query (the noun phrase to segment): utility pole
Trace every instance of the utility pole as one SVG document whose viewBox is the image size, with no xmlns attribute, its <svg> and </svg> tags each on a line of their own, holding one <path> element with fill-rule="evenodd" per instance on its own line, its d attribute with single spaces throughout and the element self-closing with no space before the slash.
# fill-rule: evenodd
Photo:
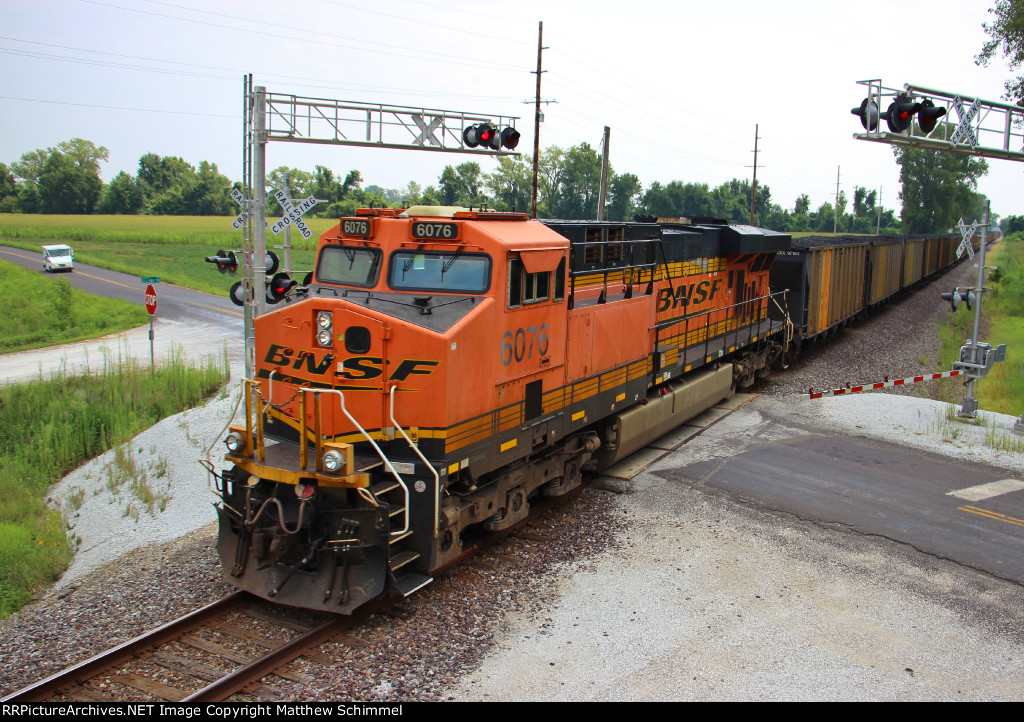
<svg viewBox="0 0 1024 722">
<path fill-rule="evenodd" d="M 840 166 L 837 166 L 837 184 L 835 201 L 834 216 L 834 235 L 836 235 L 838 230 L 838 221 L 839 199 L 840 170 Z"/>
<path fill-rule="evenodd" d="M 883 187 L 880 186 L 877 203 L 877 213 L 876 236 L 880 234 L 880 221 L 882 209 L 881 203 L 882 193 Z"/>
<path fill-rule="evenodd" d="M 758 132 L 759 124 L 755 124 L 755 143 L 753 152 L 754 156 L 751 205 L 750 212 L 750 225 L 755 226 L 755 208 L 757 184 L 756 179 L 756 173 L 758 166 L 757 162 L 758 144 Z"/>
<path fill-rule="evenodd" d="M 607 194 L 607 189 L 609 166 L 610 134 L 610 127 L 605 126 L 602 142 L 602 167 L 598 203 L 597 216 L 597 220 L 601 221 L 605 220 L 605 209 Z"/>
<path fill-rule="evenodd" d="M 542 53 L 543 47 L 542 42 L 543 22 L 539 21 L 538 44 L 536 79 L 534 147 L 533 160 L 532 189 L 531 218 L 537 218 L 537 206 L 539 162 L 540 145 L 539 141 L 541 92 L 541 76 L 543 72 L 542 67 Z"/>
</svg>

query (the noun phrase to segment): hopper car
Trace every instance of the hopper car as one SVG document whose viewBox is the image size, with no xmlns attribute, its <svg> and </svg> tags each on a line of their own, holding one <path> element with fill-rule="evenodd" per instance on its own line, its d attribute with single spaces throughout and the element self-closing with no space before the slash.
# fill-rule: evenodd
<svg viewBox="0 0 1024 722">
<path fill-rule="evenodd" d="M 787 289 L 788 308 L 783 312 L 770 309 L 777 319 L 787 318 L 793 322 L 792 354 L 797 354 L 803 346 L 822 342 L 882 306 L 900 297 L 947 271 L 959 261 L 955 252 L 962 239 L 957 233 L 902 236 L 810 236 L 793 239 L 790 248 L 779 252 L 770 271 L 770 284 L 773 289 Z M 979 237 L 974 236 L 975 249 Z"/>
<path fill-rule="evenodd" d="M 763 375 L 783 358 L 792 333 L 783 293 L 772 291 L 769 275 L 775 257 L 791 248 L 790 235 L 703 218 L 671 223 L 532 220 L 520 213 L 429 207 L 360 210 L 321 235 L 312 278 L 254 321 L 255 370 L 244 382 L 244 422 L 230 426 L 224 466 L 214 473 L 219 522 L 218 549 L 228 583 L 282 604 L 348 613 L 378 596 L 414 593 L 483 534 L 506 530 L 525 518 L 535 499 L 565 495 L 581 485 L 583 473 L 607 468 Z"/>
</svg>

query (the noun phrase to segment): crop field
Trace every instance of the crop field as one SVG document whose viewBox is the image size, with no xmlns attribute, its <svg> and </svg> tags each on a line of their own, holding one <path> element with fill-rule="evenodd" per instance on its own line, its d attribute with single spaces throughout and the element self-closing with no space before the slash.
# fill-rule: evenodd
<svg viewBox="0 0 1024 722">
<path fill-rule="evenodd" d="M 219 274 L 215 265 L 204 262 L 206 257 L 222 249 L 236 250 L 242 247 L 242 232 L 231 227 L 232 217 L 152 216 L 73 216 L 18 214 L 0 214 L 0 244 L 38 252 L 41 245 L 60 242 L 68 244 L 75 248 L 75 261 L 139 276 L 159 276 L 163 282 L 225 296 L 232 284 L 241 277 Z M 308 241 L 292 230 L 292 276 L 301 282 L 303 275 L 313 267 L 317 237 L 337 221 L 327 218 L 315 218 L 307 222 L 314 234 Z M 272 247 L 283 243 L 283 236 L 268 235 L 268 248 L 281 256 L 282 252 Z"/>
</svg>

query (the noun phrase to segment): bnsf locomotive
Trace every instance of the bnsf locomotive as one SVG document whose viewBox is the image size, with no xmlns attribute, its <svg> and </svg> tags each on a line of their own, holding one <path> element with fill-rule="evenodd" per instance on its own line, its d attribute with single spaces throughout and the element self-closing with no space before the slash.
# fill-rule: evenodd
<svg viewBox="0 0 1024 722">
<path fill-rule="evenodd" d="M 534 499 L 564 495 L 580 485 L 583 473 L 608 467 L 750 383 L 783 357 L 791 332 L 781 296 L 770 293 L 768 273 L 777 252 L 790 248 L 789 235 L 706 219 L 680 223 L 538 222 L 521 214 L 416 206 L 407 210 L 369 209 L 345 219 L 321 236 L 313 279 L 255 322 L 255 378 L 245 380 L 245 423 L 229 427 L 225 470 L 218 476 L 219 552 L 228 583 L 283 604 L 347 613 L 384 593 L 409 594 L 432 581 L 432 573 L 456 560 L 467 543 L 487 532 L 505 529 L 524 519 Z"/>
</svg>

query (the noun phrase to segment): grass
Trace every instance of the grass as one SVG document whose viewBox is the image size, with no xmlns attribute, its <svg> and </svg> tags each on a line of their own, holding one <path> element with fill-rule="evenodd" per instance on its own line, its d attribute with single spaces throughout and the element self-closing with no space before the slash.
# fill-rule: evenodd
<svg viewBox="0 0 1024 722">
<path fill-rule="evenodd" d="M 990 249 L 986 259 L 986 265 L 1000 267 L 998 272 L 990 272 L 985 286 L 994 289 L 983 297 L 981 338 L 994 346 L 1007 344 L 1006 361 L 994 365 L 987 376 L 975 383 L 975 394 L 981 408 L 994 412 L 1018 416 L 1024 411 L 1024 381 L 1021 371 L 1024 360 L 1024 234 L 1017 233 L 1006 237 Z M 941 343 L 940 368 L 951 369 L 953 361 L 958 360 L 960 347 L 973 335 L 974 314 L 963 306 L 958 312 L 948 314 L 939 329 Z M 962 403 L 962 384 L 944 386 L 942 400 L 957 403 Z"/>
<path fill-rule="evenodd" d="M 213 248 L 240 248 L 242 244 L 242 233 L 231 226 L 234 217 L 204 216 L 83 215 L 5 214 L 0 214 L 0 237 L 7 239 L 57 239 L 69 243 L 87 242 L 201 246 Z M 338 222 L 336 218 L 304 218 L 314 235 L 308 240 L 292 231 L 292 248 L 315 250 L 319 234 Z M 283 237 L 268 233 L 268 243 L 283 243 Z"/>
<path fill-rule="evenodd" d="M 197 364 L 186 362 L 179 349 L 158 366 L 155 372 L 131 359 L 105 357 L 102 368 L 81 377 L 55 377 L 0 387 L 0 527 L 0 617 L 6 617 L 29 601 L 34 590 L 58 578 L 69 562 L 74 548 L 67 536 L 65 520 L 44 502 L 48 487 L 84 461 L 124 443 L 159 420 L 194 406 L 217 392 L 229 377 L 226 353 L 220 358 L 208 358 Z M 116 454 L 110 482 L 117 486 L 126 485 L 140 505 L 154 511 L 168 500 L 150 488 L 148 474 L 159 474 L 161 465 L 166 473 L 166 461 L 153 463 L 147 474 L 140 473 L 129 450 Z M 139 507 L 130 502 L 125 515 L 137 518 Z"/>
<path fill-rule="evenodd" d="M 231 226 L 232 217 L 149 216 L 73 216 L 18 214 L 0 214 L 0 243 L 39 253 L 40 245 L 58 242 L 70 244 L 75 250 L 75 261 L 138 276 L 159 276 L 163 282 L 215 294 L 226 294 L 234 282 L 241 280 L 241 276 L 221 275 L 213 264 L 206 263 L 204 259 L 221 249 L 236 250 L 242 247 L 242 234 Z M 314 234 L 308 241 L 296 232 L 292 233 L 292 275 L 299 279 L 314 266 L 316 243 L 320 234 L 338 221 L 327 218 L 313 218 L 307 222 Z M 283 252 L 272 247 L 283 243 L 283 236 L 268 235 L 268 248 L 280 256 Z"/>
<path fill-rule="evenodd" d="M 149 317 L 141 304 L 132 304 L 121 299 L 108 299 L 73 289 L 66 277 L 50 278 L 26 269 L 16 264 L 0 261 L 0 307 L 4 310 L 0 317 L 0 354 L 94 338 L 143 325 Z"/>
</svg>

